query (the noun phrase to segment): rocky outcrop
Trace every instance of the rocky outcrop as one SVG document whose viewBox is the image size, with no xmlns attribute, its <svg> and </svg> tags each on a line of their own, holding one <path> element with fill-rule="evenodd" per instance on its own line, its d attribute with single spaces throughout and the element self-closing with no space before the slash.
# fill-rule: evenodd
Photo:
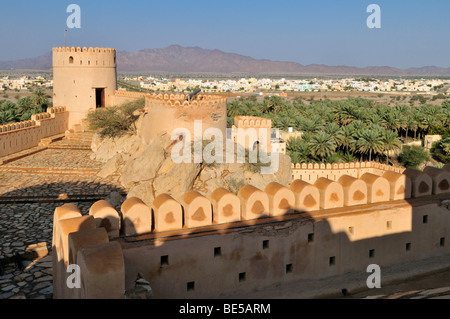
<svg viewBox="0 0 450 319">
<path fill-rule="evenodd" d="M 194 189 L 204 195 L 210 195 L 215 188 L 223 187 L 237 194 L 240 188 L 247 183 L 263 190 L 272 180 L 284 185 L 290 184 L 291 178 L 291 162 L 288 156 L 280 154 L 278 171 L 274 174 L 261 175 L 259 164 L 239 164 L 241 163 L 225 164 L 174 163 L 171 157 L 172 146 L 179 141 L 172 141 L 169 134 L 163 133 L 158 136 L 148 145 L 141 135 L 142 129 L 139 124 L 143 122 L 139 119 L 136 123 L 136 135 L 127 134 L 114 138 L 101 138 L 98 134 L 94 137 L 91 147 L 93 151 L 91 158 L 105 163 L 98 176 L 105 177 L 115 174 L 120 175 L 120 181 L 122 185 L 128 192 L 128 197 L 137 197 L 150 207 L 156 196 L 165 193 L 170 195 L 176 200 L 181 200 L 182 195 L 188 191 Z"/>
</svg>

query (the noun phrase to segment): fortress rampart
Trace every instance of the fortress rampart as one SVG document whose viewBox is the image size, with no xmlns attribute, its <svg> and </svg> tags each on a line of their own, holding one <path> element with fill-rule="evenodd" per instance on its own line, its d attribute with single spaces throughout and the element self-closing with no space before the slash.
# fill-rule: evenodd
<svg viewBox="0 0 450 319">
<path fill-rule="evenodd" d="M 226 97 L 219 95 L 208 94 L 204 95 L 200 94 L 196 95 L 192 100 L 188 100 L 188 95 L 184 94 L 153 94 L 145 96 L 145 102 L 147 113 L 143 121 L 143 136 L 145 136 L 146 142 L 150 142 L 160 133 L 165 131 L 170 134 L 176 129 L 182 128 L 187 129 L 190 133 L 192 141 L 194 138 L 194 121 L 201 121 L 201 130 L 202 134 L 207 128 L 217 128 L 222 132 L 223 138 L 226 138 L 227 117 L 226 110 Z"/>
<path fill-rule="evenodd" d="M 8 124 L 0 126 L 0 157 L 6 156 L 30 148 L 37 146 L 42 138 L 63 133 L 68 129 L 68 113 L 63 105 L 58 107 L 52 107 L 47 109 L 47 112 L 32 115 L 31 120 L 16 123 Z"/>
<path fill-rule="evenodd" d="M 138 99 L 143 98 L 149 95 L 149 93 L 141 92 L 137 92 L 122 90 L 116 90 L 114 96 L 114 101 L 113 105 L 119 105 L 133 101 L 137 100 Z"/>
<path fill-rule="evenodd" d="M 318 179 L 322 177 L 337 181 L 342 175 L 347 175 L 358 178 L 365 173 L 372 173 L 380 176 L 384 174 L 385 171 L 390 171 L 398 173 L 402 173 L 406 168 L 396 167 L 376 162 L 350 162 L 352 163 L 326 164 L 322 163 L 320 164 L 314 163 L 291 164 L 292 174 L 292 180 L 298 179 L 312 183 L 313 183 Z"/>
<path fill-rule="evenodd" d="M 235 142 L 241 145 L 245 148 L 254 150 L 261 143 L 260 139 L 261 137 L 266 140 L 267 146 L 264 151 L 270 154 L 271 150 L 271 132 L 272 124 L 271 120 L 259 117 L 253 116 L 236 116 L 234 119 L 234 124 L 232 127 L 232 137 Z M 254 131 L 254 135 L 250 133 Z"/>
<path fill-rule="evenodd" d="M 195 191 L 187 191 L 179 202 L 166 194 L 157 196 L 150 208 L 137 198 L 128 198 L 118 213 L 107 201 L 99 201 L 92 206 L 88 215 L 83 216 L 76 206 L 67 204 L 57 208 L 54 215 L 53 245 L 55 298 L 124 298 L 124 292 L 133 288 L 139 274 L 148 280 L 157 298 L 197 298 L 252 297 L 267 289 L 275 289 L 278 298 L 283 289 L 296 282 L 300 283 L 296 291 L 301 291 L 301 283 L 365 270 L 368 265 L 374 263 L 384 266 L 448 255 L 450 248 L 446 241 L 450 235 L 449 222 L 450 164 L 441 169 L 427 168 L 423 172 L 407 168 L 403 174 L 387 169 L 381 176 L 366 172 L 358 178 L 344 174 L 336 181 L 321 177 L 312 184 L 301 180 L 295 180 L 288 187 L 272 182 L 263 190 L 246 184 L 236 195 L 223 188 L 216 189 L 208 199 Z M 82 289 L 66 289 L 66 267 L 73 262 L 82 268 Z"/>
</svg>

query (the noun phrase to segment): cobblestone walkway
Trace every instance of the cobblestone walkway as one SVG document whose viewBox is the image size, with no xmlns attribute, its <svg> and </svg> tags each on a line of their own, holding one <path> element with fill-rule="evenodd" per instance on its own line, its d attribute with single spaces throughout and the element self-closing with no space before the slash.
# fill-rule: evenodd
<svg viewBox="0 0 450 319">
<path fill-rule="evenodd" d="M 46 148 L 38 147 L 28 151 L 21 152 L 17 158 L 9 156 L 3 165 L 0 165 L 0 299 L 47 299 L 52 298 L 52 262 L 51 255 L 52 227 L 53 215 L 55 208 L 67 202 L 75 203 L 84 215 L 88 214 L 89 207 L 97 200 L 104 198 L 112 192 L 126 193 L 121 186 L 117 176 L 106 178 L 97 177 L 96 173 L 101 169 L 102 163 L 90 160 L 90 150 L 86 148 L 86 141 L 85 132 L 80 141 L 62 139 L 49 144 Z M 43 258 L 28 259 L 30 246 L 43 245 L 45 253 Z"/>
</svg>

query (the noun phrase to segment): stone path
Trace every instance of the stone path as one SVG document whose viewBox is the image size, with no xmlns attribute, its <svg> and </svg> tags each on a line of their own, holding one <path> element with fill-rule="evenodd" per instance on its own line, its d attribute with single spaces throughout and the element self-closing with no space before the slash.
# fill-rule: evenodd
<svg viewBox="0 0 450 319">
<path fill-rule="evenodd" d="M 15 157 L 10 155 L 0 167 L 0 299 L 49 299 L 53 297 L 52 282 L 52 262 L 51 255 L 52 227 L 53 215 L 55 208 L 67 202 L 75 203 L 84 215 L 88 214 L 89 207 L 97 200 L 103 199 L 112 192 L 124 193 L 117 176 L 102 178 L 95 176 L 104 164 L 90 159 L 91 150 L 85 148 L 89 140 L 89 134 L 82 133 L 78 139 L 76 135 L 72 135 L 70 139 L 56 139 L 44 147 L 40 146 L 20 153 Z M 30 258 L 30 248 L 40 245 L 40 251 L 44 254 Z"/>
</svg>

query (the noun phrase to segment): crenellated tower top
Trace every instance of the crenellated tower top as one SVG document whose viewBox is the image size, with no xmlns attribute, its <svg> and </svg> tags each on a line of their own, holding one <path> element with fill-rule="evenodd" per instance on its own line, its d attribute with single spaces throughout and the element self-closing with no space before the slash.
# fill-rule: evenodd
<svg viewBox="0 0 450 319">
<path fill-rule="evenodd" d="M 116 67 L 116 50 L 113 48 L 102 48 L 94 47 L 96 48 L 88 47 L 53 47 L 53 67 Z"/>
</svg>

